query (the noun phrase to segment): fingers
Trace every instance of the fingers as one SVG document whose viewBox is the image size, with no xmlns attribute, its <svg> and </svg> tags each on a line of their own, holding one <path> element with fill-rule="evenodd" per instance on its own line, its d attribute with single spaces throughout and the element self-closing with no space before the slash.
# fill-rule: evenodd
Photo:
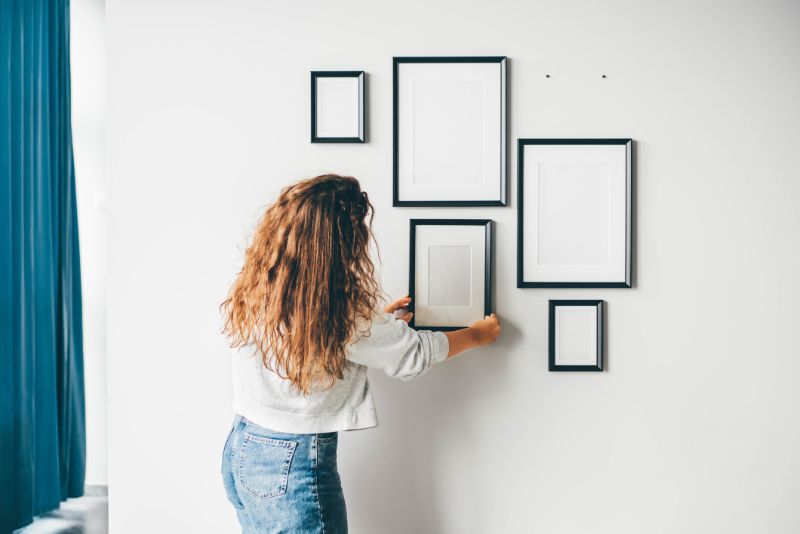
<svg viewBox="0 0 800 534">
<path fill-rule="evenodd" d="M 413 317 L 413 312 L 409 312 L 400 318 L 400 319 L 406 322 L 406 323 L 410 323 L 410 322 Z"/>
<path fill-rule="evenodd" d="M 392 302 L 389 306 L 392 312 L 406 307 L 410 304 L 411 298 L 407 296 L 402 298 L 401 298 Z"/>
<path fill-rule="evenodd" d="M 501 326 L 496 314 L 493 313 L 489 315 L 486 315 L 484 320 L 488 322 L 486 324 L 486 328 L 484 331 L 486 335 L 485 342 L 484 344 L 492 343 L 498 338 L 501 332 Z"/>
<path fill-rule="evenodd" d="M 387 313 L 392 313 L 397 310 L 408 307 L 412 299 L 408 296 L 398 299 L 386 306 L 385 311 Z"/>
</svg>

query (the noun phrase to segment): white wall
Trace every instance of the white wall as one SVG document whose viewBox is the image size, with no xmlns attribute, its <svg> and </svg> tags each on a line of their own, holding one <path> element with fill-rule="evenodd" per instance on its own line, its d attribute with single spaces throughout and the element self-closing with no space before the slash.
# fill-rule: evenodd
<svg viewBox="0 0 800 534">
<path fill-rule="evenodd" d="M 107 326 L 108 214 L 106 210 L 107 188 L 105 149 L 106 88 L 105 41 L 105 0 L 70 0 L 71 30 L 72 119 L 82 276 L 87 450 L 86 485 L 107 485 L 108 460 L 107 455 Z"/>
<path fill-rule="evenodd" d="M 384 289 L 399 297 L 407 288 L 407 220 L 411 217 L 489 217 L 496 220 L 496 307 L 506 329 L 497 345 L 441 365 L 416 382 L 403 383 L 372 375 L 383 426 L 342 436 L 340 465 L 353 533 L 792 533 L 800 531 L 800 407 L 798 325 L 800 288 L 800 172 L 796 156 L 800 140 L 800 3 L 788 1 L 608 1 L 312 2 L 115 0 L 108 5 L 110 106 L 111 235 L 110 360 L 111 529 L 117 534 L 148 531 L 154 523 L 164 532 L 233 532 L 237 529 L 218 476 L 221 449 L 230 421 L 229 353 L 220 334 L 217 308 L 241 263 L 242 249 L 260 211 L 284 184 L 329 170 L 359 177 L 376 205 Z M 628 290 L 522 290 L 515 288 L 516 186 L 510 181 L 511 207 L 482 209 L 399 209 L 391 207 L 391 59 L 393 55 L 506 55 L 510 57 L 510 155 L 517 137 L 632 137 L 638 141 L 635 289 Z M 602 298 L 608 302 L 609 370 L 601 374 L 547 373 L 546 315 L 548 298 Z M 369 73 L 370 141 L 367 145 L 313 145 L 309 143 L 309 71 L 313 69 L 364 69 Z"/>
</svg>

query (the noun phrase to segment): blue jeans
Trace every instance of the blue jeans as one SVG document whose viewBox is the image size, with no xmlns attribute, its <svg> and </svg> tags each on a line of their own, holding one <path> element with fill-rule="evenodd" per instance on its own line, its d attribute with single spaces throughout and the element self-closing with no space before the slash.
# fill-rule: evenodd
<svg viewBox="0 0 800 534">
<path fill-rule="evenodd" d="M 337 452 L 338 432 L 315 434 L 289 434 L 277 432 L 258 426 L 241 416 L 236 417 L 224 448 L 222 464 L 222 475 L 228 498 L 236 510 L 243 534 L 281 533 L 302 534 L 343 534 L 347 532 L 346 508 L 337 467 Z"/>
</svg>

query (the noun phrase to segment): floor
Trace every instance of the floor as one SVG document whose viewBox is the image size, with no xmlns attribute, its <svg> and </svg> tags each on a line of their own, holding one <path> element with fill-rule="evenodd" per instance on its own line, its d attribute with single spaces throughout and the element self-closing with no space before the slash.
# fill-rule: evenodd
<svg viewBox="0 0 800 534">
<path fill-rule="evenodd" d="M 62 503 L 59 509 L 37 518 L 31 525 L 17 531 L 13 534 L 108 534 L 108 505 L 107 488 L 98 486 L 87 487 L 84 497 L 74 499 L 70 499 Z"/>
</svg>

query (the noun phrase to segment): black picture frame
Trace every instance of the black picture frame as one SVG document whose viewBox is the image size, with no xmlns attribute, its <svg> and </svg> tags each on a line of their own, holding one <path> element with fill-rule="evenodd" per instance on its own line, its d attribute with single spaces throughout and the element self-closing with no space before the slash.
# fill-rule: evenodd
<svg viewBox="0 0 800 534">
<path fill-rule="evenodd" d="M 562 371 L 571 372 L 602 372 L 604 364 L 605 356 L 604 351 L 605 323 L 604 313 L 605 301 L 601 300 L 549 300 L 548 343 L 549 348 L 548 353 L 548 370 L 551 372 L 558 372 Z M 565 365 L 556 363 L 556 309 L 560 306 L 578 306 L 595 307 L 597 311 L 597 362 L 593 365 Z"/>
<path fill-rule="evenodd" d="M 563 138 L 546 139 L 518 138 L 517 168 L 517 288 L 632 288 L 632 268 L 634 220 L 633 216 L 634 182 L 633 160 L 634 156 L 634 143 L 632 138 L 567 139 Z M 624 145 L 626 149 L 626 186 L 625 217 L 625 279 L 621 281 L 610 282 L 606 281 L 589 282 L 585 281 L 528 281 L 524 279 L 524 248 L 525 244 L 524 231 L 524 216 L 525 210 L 524 201 L 525 177 L 524 148 L 529 145 Z"/>
<path fill-rule="evenodd" d="M 508 136 L 507 103 L 508 99 L 507 66 L 508 58 L 504 56 L 424 56 L 422 57 L 393 57 L 393 64 L 393 207 L 494 207 L 507 205 L 507 195 L 508 171 L 507 140 Z M 501 122 L 501 198 L 497 200 L 490 199 L 482 200 L 401 200 L 399 186 L 399 66 L 405 63 L 501 63 Z"/>
<path fill-rule="evenodd" d="M 310 98 L 311 120 L 311 143 L 365 143 L 367 135 L 367 121 L 366 112 L 367 90 L 367 77 L 365 71 L 311 71 L 311 94 Z M 318 78 L 351 78 L 359 78 L 361 96 L 359 109 L 361 129 L 360 136 L 354 137 L 323 137 L 317 135 L 317 82 Z"/>
<path fill-rule="evenodd" d="M 416 266 L 416 229 L 420 226 L 436 225 L 447 226 L 483 226 L 485 230 L 485 259 L 484 282 L 484 316 L 492 313 L 492 282 L 493 278 L 492 271 L 492 246 L 493 220 L 489 219 L 410 219 L 409 232 L 409 295 L 412 299 L 408 310 L 413 313 L 415 308 Z M 409 325 L 413 328 L 423 330 L 454 331 L 464 328 L 470 325 L 456 326 L 417 326 L 415 322 L 416 317 L 412 317 Z"/>
</svg>

